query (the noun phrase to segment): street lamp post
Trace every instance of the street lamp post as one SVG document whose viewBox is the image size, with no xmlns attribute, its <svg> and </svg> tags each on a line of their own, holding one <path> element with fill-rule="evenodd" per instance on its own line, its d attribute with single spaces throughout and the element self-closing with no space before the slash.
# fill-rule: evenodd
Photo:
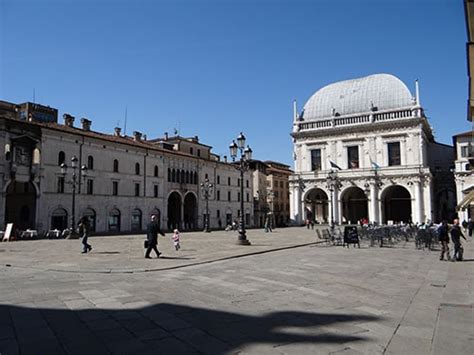
<svg viewBox="0 0 474 355">
<path fill-rule="evenodd" d="M 326 181 L 328 190 L 331 192 L 331 224 L 330 228 L 333 233 L 335 227 L 334 212 L 335 207 L 334 203 L 335 195 L 336 191 L 341 187 L 341 184 L 337 175 L 337 173 L 335 170 L 331 170 L 328 174 Z"/>
<path fill-rule="evenodd" d="M 245 148 L 245 137 L 242 132 L 237 138 L 237 144 L 234 140 L 229 148 L 230 148 L 230 154 L 234 162 L 237 157 L 240 151 L 240 157 L 239 164 L 235 165 L 236 169 L 240 171 L 240 214 L 239 232 L 237 244 L 242 245 L 251 245 L 246 236 L 244 214 L 244 172 L 249 171 L 249 163 L 252 157 L 252 151 L 250 147 Z"/>
<path fill-rule="evenodd" d="M 74 239 L 78 238 L 75 228 L 75 210 L 76 186 L 79 184 L 80 180 L 77 175 L 76 170 L 78 167 L 78 158 L 74 155 L 71 159 L 71 163 L 72 173 L 71 180 L 66 182 L 72 186 L 72 193 L 71 224 L 69 233 L 67 239 Z M 68 167 L 64 162 L 60 166 L 62 176 L 65 177 L 67 173 Z M 87 172 L 87 168 L 84 164 L 81 168 L 81 174 L 85 179 Z"/>
<path fill-rule="evenodd" d="M 208 203 L 210 195 L 213 189 L 213 184 L 209 182 L 209 178 L 206 178 L 204 182 L 200 184 L 202 192 L 206 202 L 206 210 L 204 224 L 204 229 L 203 231 L 208 233 L 210 232 L 209 225 L 209 207 Z"/>
</svg>

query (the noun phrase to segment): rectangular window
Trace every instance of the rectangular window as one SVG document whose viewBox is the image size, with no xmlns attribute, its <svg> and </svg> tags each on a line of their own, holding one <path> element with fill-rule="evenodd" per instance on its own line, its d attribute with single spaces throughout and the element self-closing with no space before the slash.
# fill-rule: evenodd
<svg viewBox="0 0 474 355">
<path fill-rule="evenodd" d="M 190 153 L 192 156 L 194 152 L 193 151 L 193 147 L 190 147 Z"/>
<path fill-rule="evenodd" d="M 220 190 L 217 190 L 217 194 L 216 197 L 217 201 L 220 201 Z"/>
<path fill-rule="evenodd" d="M 113 189 L 112 194 L 115 196 L 119 195 L 118 194 L 118 181 L 113 181 L 112 184 L 113 184 L 112 187 L 113 188 L 112 191 Z"/>
<path fill-rule="evenodd" d="M 246 180 L 246 187 L 249 188 L 249 180 Z"/>
<path fill-rule="evenodd" d="M 241 196 L 240 192 L 238 192 L 237 197 L 237 201 L 240 202 Z"/>
<path fill-rule="evenodd" d="M 321 149 L 313 149 L 315 150 L 311 150 L 311 170 L 313 171 L 317 171 L 321 170 Z"/>
<path fill-rule="evenodd" d="M 60 193 L 64 193 L 65 178 L 61 176 L 62 177 L 58 177 L 57 184 L 57 192 Z"/>
<path fill-rule="evenodd" d="M 158 196 L 158 185 L 154 185 L 154 197 L 157 198 Z"/>
<path fill-rule="evenodd" d="M 220 184 L 220 177 L 218 174 L 217 179 L 217 184 Z"/>
<path fill-rule="evenodd" d="M 228 191 L 228 201 L 231 201 L 231 191 Z"/>
<path fill-rule="evenodd" d="M 140 185 L 139 183 L 135 183 L 135 196 L 140 196 Z"/>
<path fill-rule="evenodd" d="M 249 193 L 246 193 L 246 201 L 249 202 Z"/>
<path fill-rule="evenodd" d="M 400 142 L 393 142 L 387 144 L 388 150 L 388 165 L 390 166 L 394 166 L 401 165 L 400 150 Z"/>
<path fill-rule="evenodd" d="M 201 156 L 201 152 L 200 149 L 197 149 L 197 156 L 200 157 Z"/>
<path fill-rule="evenodd" d="M 461 146 L 461 157 L 466 158 L 471 156 L 472 154 L 472 150 L 473 150 L 471 146 L 467 145 L 463 146 Z"/>
<path fill-rule="evenodd" d="M 87 193 L 88 195 L 92 195 L 93 193 L 93 180 L 89 179 L 87 181 Z"/>
<path fill-rule="evenodd" d="M 231 179 L 232 178 L 228 177 L 228 184 L 230 187 L 231 183 Z"/>
<path fill-rule="evenodd" d="M 347 149 L 348 164 L 348 168 L 351 169 L 359 168 L 359 147 L 357 146 L 348 146 Z"/>
<path fill-rule="evenodd" d="M 283 188 L 283 181 L 280 181 L 280 188 L 284 189 Z"/>
</svg>

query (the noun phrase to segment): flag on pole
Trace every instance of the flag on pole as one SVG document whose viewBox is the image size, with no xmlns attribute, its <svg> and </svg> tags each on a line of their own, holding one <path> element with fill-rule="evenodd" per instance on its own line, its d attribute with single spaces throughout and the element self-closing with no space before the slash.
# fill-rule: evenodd
<svg viewBox="0 0 474 355">
<path fill-rule="evenodd" d="M 372 164 L 373 169 L 377 170 L 380 169 L 380 166 L 374 161 L 370 158 L 371 166 Z"/>
<path fill-rule="evenodd" d="M 342 170 L 342 168 L 337 165 L 337 164 L 330 160 L 329 160 L 331 168 L 335 168 L 339 170 Z"/>
</svg>

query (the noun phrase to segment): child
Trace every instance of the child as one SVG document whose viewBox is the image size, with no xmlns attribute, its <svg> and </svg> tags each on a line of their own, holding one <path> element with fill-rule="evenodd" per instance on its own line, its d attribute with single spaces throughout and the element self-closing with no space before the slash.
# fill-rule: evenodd
<svg viewBox="0 0 474 355">
<path fill-rule="evenodd" d="M 179 229 L 174 229 L 174 233 L 172 237 L 176 251 L 178 251 L 180 248 L 180 234 L 178 230 Z"/>
</svg>

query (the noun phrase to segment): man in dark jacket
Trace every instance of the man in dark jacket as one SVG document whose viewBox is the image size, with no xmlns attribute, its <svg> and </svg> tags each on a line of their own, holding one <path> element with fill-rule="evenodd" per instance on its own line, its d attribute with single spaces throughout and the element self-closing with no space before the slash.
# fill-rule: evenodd
<svg viewBox="0 0 474 355">
<path fill-rule="evenodd" d="M 453 261 L 458 260 L 462 260 L 461 247 L 462 249 L 460 237 L 461 239 L 461 237 L 465 239 L 466 240 L 460 228 L 459 223 L 459 219 L 454 219 L 453 224 L 451 231 L 451 238 L 454 244 L 454 250 Z"/>
<path fill-rule="evenodd" d="M 145 257 L 146 258 L 151 258 L 150 255 L 151 251 L 154 250 L 157 256 L 157 258 L 159 258 L 161 254 L 158 250 L 157 248 L 158 240 L 158 234 L 165 236 L 165 234 L 161 231 L 157 216 L 152 214 L 151 219 L 152 220 L 148 223 L 147 230 L 147 234 L 148 246 L 146 250 Z"/>
<path fill-rule="evenodd" d="M 446 253 L 447 260 L 450 260 L 449 249 L 449 241 L 448 228 L 447 221 L 443 220 L 441 224 L 438 228 L 438 238 L 442 245 L 440 260 L 444 260 L 444 254 Z"/>
</svg>

